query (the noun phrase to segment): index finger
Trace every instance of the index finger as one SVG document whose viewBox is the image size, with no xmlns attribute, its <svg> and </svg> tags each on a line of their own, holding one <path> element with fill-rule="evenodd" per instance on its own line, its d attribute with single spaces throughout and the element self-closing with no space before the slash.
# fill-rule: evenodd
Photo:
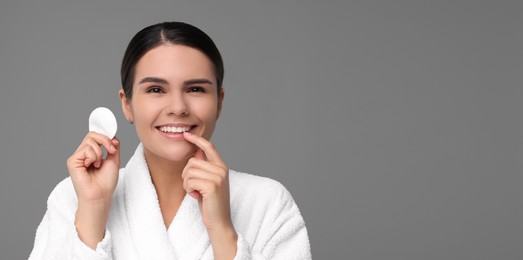
<svg viewBox="0 0 523 260">
<path fill-rule="evenodd" d="M 226 168 L 226 166 L 221 157 L 216 149 L 213 144 L 204 138 L 190 133 L 189 132 L 185 132 L 183 133 L 185 140 L 186 140 L 194 144 L 200 148 L 205 154 L 209 162 L 211 162 L 219 165 L 225 168 Z"/>
<path fill-rule="evenodd" d="M 106 150 L 107 152 L 111 154 L 115 152 L 116 151 L 115 146 L 118 142 L 115 138 L 111 139 L 105 135 L 96 132 L 90 131 L 85 137 L 83 141 L 84 142 L 89 139 L 93 140 L 94 142 L 100 146 L 103 146 Z"/>
</svg>

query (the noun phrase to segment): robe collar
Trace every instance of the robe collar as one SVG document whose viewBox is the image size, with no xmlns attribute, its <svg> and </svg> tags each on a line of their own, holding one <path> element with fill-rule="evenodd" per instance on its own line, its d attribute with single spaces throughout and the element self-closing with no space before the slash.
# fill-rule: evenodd
<svg viewBox="0 0 523 260">
<path fill-rule="evenodd" d="M 143 144 L 140 142 L 134 154 L 130 159 L 125 168 L 124 188 L 125 198 L 125 210 L 129 225 L 130 233 L 131 237 L 140 259 L 200 259 L 210 245 L 209 238 L 205 227 L 203 223 L 197 200 L 194 199 L 188 195 L 185 196 L 168 230 L 166 229 L 161 212 L 158 198 L 144 155 Z"/>
</svg>

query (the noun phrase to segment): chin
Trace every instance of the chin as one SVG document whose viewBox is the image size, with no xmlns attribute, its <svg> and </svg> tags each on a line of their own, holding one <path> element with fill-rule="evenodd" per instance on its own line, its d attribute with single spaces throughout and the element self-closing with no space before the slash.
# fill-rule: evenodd
<svg viewBox="0 0 523 260">
<path fill-rule="evenodd" d="M 156 157 L 174 162 L 178 162 L 185 161 L 192 157 L 196 151 L 195 146 L 186 142 L 184 143 L 180 143 L 167 145 L 163 143 L 160 144 L 154 143 L 148 145 L 144 143 L 144 148 L 152 155 Z"/>
<path fill-rule="evenodd" d="M 173 161 L 181 161 L 186 160 L 191 157 L 193 156 L 196 151 L 195 147 L 189 146 L 179 146 L 163 150 L 161 155 L 158 155 L 168 160 Z"/>
</svg>

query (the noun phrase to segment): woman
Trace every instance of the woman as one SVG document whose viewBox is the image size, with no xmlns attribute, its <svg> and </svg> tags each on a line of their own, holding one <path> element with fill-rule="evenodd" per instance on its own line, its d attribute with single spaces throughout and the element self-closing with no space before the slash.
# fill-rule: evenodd
<svg viewBox="0 0 523 260">
<path fill-rule="evenodd" d="M 135 125 L 137 134 L 141 142 L 125 168 L 120 169 L 120 141 L 90 131 L 67 162 L 70 177 L 59 183 L 48 198 L 48 208 L 36 232 L 35 244 L 30 259 L 271 259 L 310 259 L 310 246 L 304 221 L 289 192 L 280 184 L 273 180 L 230 170 L 210 141 L 216 122 L 220 115 L 224 96 L 222 85 L 224 71 L 221 56 L 213 41 L 202 31 L 185 23 L 171 22 L 152 25 L 138 32 L 130 42 L 123 59 L 121 72 L 122 88 L 119 93 L 123 111 L 128 120 Z M 107 150 L 107 157 L 103 158 L 102 146 Z"/>
</svg>

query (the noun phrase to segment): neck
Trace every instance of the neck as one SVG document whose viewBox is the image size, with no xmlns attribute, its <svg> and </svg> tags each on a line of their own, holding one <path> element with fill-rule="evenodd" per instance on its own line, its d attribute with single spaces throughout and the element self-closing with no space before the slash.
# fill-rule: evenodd
<svg viewBox="0 0 523 260">
<path fill-rule="evenodd" d="M 183 186 L 183 179 L 181 178 L 181 174 L 188 161 L 189 158 L 183 161 L 175 162 L 160 157 L 149 151 L 144 146 L 144 154 L 146 162 L 148 166 L 152 181 L 157 193 L 160 208 L 166 229 L 168 229 L 186 194 L 186 192 Z"/>
<path fill-rule="evenodd" d="M 157 156 L 146 149 L 144 149 L 144 154 L 149 170 L 153 184 L 160 200 L 167 198 L 171 198 L 173 199 L 185 196 L 185 191 L 183 188 L 183 181 L 181 174 L 189 159 L 178 162 L 174 162 Z"/>
</svg>

